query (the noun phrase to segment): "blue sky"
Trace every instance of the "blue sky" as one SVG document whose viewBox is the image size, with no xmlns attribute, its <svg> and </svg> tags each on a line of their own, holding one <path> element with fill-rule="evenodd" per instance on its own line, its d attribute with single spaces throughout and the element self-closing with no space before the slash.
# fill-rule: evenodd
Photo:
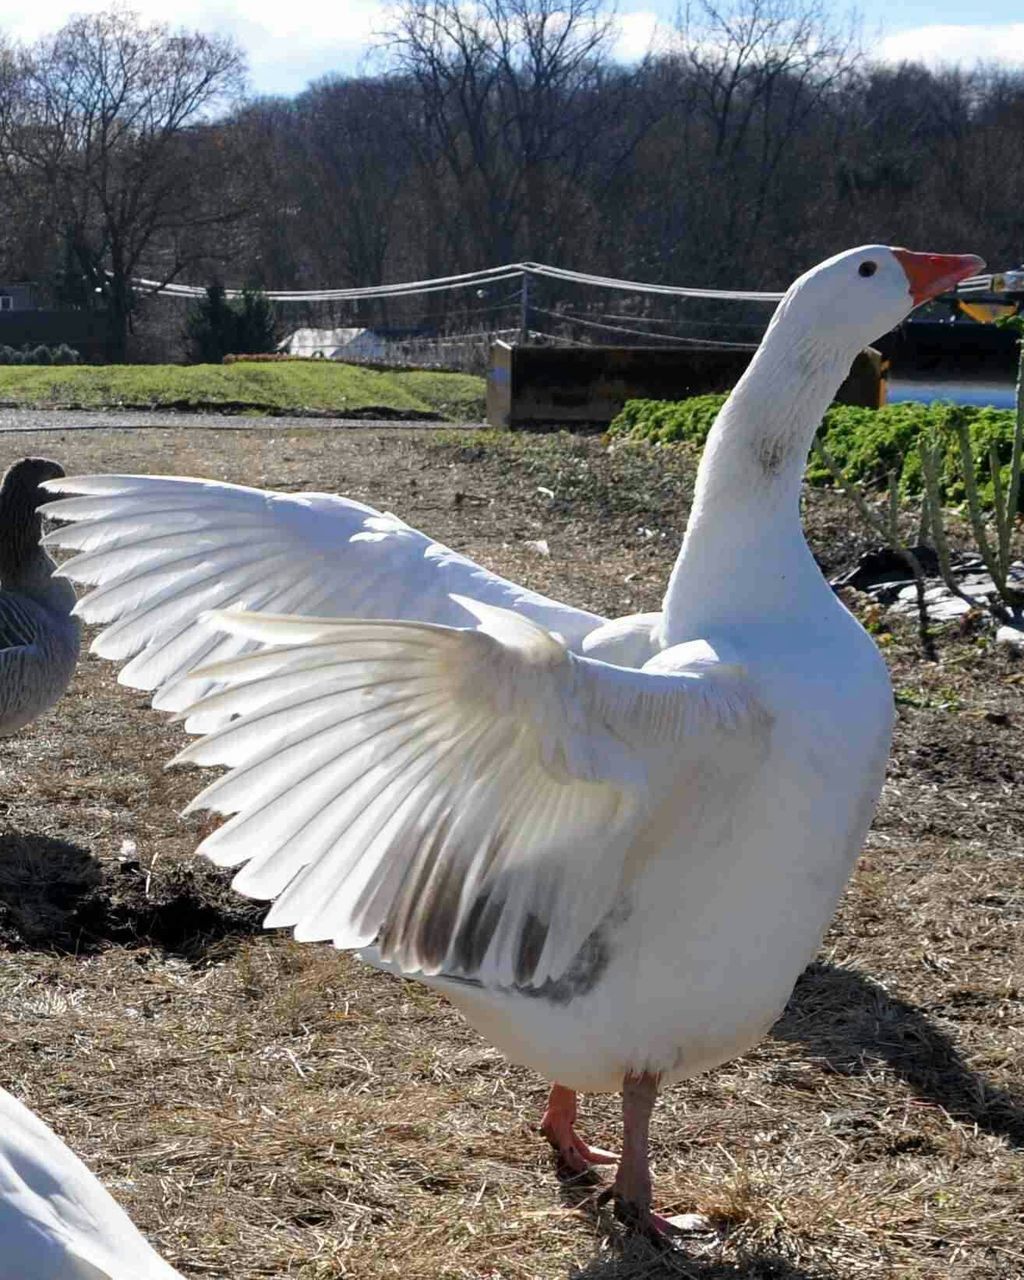
<svg viewBox="0 0 1024 1280">
<path fill-rule="evenodd" d="M 295 93 L 312 79 L 332 70 L 353 71 L 362 66 L 375 37 L 386 21 L 386 0 L 307 0 L 290 4 L 282 0 L 180 0 L 172 7 L 164 0 L 135 0 L 129 5 L 146 18 L 232 34 L 248 52 L 253 90 L 260 93 Z M 912 58 L 932 63 L 957 62 L 971 66 L 980 59 L 1000 61 L 1024 67 L 1024 4 L 1019 0 L 980 0 L 972 4 L 957 0 L 865 0 L 860 6 L 866 45 L 875 56 L 892 60 Z M 56 28 L 72 13 L 108 9 L 112 0 L 51 0 L 32 7 L 20 0 L 0 0 L 0 32 L 27 40 Z M 620 54 L 626 58 L 642 54 L 662 24 L 670 24 L 677 7 L 676 0 L 620 0 Z"/>
</svg>

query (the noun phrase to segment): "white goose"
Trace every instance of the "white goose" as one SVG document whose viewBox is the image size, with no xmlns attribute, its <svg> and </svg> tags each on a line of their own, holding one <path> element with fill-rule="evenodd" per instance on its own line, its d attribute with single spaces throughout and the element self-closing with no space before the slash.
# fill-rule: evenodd
<svg viewBox="0 0 1024 1280">
<path fill-rule="evenodd" d="M 178 759 L 230 768 L 193 803 L 234 816 L 200 846 L 217 864 L 242 866 L 233 883 L 244 894 L 276 901 L 265 923 L 340 946 L 441 989 L 496 1046 L 555 1081 L 541 1128 L 571 1167 L 614 1158 L 590 1148 L 575 1132 L 575 1091 L 623 1091 L 624 1142 L 613 1189 L 620 1215 L 652 1230 L 667 1228 L 652 1210 L 646 1131 L 658 1088 L 745 1051 L 770 1027 L 816 947 L 861 845 L 883 781 L 893 710 L 886 669 L 873 643 L 825 584 L 803 539 L 798 507 L 802 472 L 815 428 L 857 351 L 925 300 L 981 267 L 977 257 L 915 254 L 875 244 L 838 255 L 799 278 L 779 306 L 758 353 L 717 419 L 700 466 L 690 523 L 660 614 L 609 622 L 527 592 L 477 567 L 390 516 L 330 495 L 285 495 L 190 479 L 106 476 L 56 481 L 50 488 L 81 495 L 45 508 L 68 525 L 50 540 L 82 551 L 61 572 L 99 587 L 78 609 L 88 621 L 110 624 L 93 645 L 101 655 L 130 661 L 120 679 L 155 692 L 155 707 L 187 711 L 186 728 L 207 734 Z M 209 628 L 200 612 L 231 605 L 251 612 L 218 614 Z M 182 679 L 200 661 L 203 683 Z"/>
<path fill-rule="evenodd" d="M 161 1259 L 98 1180 L 49 1127 L 10 1094 L 0 1088 L 0 1280 L 183 1280 L 182 1275 Z"/>
<path fill-rule="evenodd" d="M 41 482 L 65 475 L 59 464 L 45 459 L 26 458 L 10 466 L 0 483 L 0 737 L 10 735 L 36 718 L 62 696 L 72 676 L 78 659 L 80 624 L 71 614 L 77 597 L 70 583 L 51 576 L 55 563 L 39 544 L 42 521 L 37 509 L 47 496 L 38 488 Z"/>
</svg>

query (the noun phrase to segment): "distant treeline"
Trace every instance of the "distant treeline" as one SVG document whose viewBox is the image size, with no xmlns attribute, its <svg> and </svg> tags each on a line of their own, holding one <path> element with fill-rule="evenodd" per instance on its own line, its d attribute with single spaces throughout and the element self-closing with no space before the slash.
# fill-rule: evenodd
<svg viewBox="0 0 1024 1280">
<path fill-rule="evenodd" d="M 124 10 L 81 18 L 31 48 L 0 48 L 0 279 L 35 278 L 59 301 L 101 310 L 108 320 L 111 358 L 125 354 L 132 328 L 166 304 L 141 305 L 128 283 L 133 276 L 283 288 L 340 287 L 440 275 L 526 259 L 639 279 L 699 285 L 778 288 L 814 261 L 858 242 L 877 241 L 930 250 L 978 252 L 994 267 L 1016 266 L 1024 257 L 1024 69 L 928 70 L 918 65 L 880 66 L 864 53 L 856 33 L 816 0 L 699 0 L 663 49 L 628 67 L 613 60 L 613 21 L 599 0 L 400 0 L 378 52 L 376 75 L 322 79 L 294 98 L 246 99 L 242 53 L 227 39 L 146 26 Z M 388 314 L 406 323 L 451 304 L 486 313 L 490 301 L 467 295 L 460 303 L 418 302 Z"/>
</svg>

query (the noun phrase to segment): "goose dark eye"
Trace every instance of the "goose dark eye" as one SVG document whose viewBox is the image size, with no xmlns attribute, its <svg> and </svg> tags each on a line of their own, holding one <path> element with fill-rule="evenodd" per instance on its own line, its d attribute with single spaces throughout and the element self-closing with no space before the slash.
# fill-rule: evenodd
<svg viewBox="0 0 1024 1280">
<path fill-rule="evenodd" d="M 874 275 L 877 270 L 877 263 L 873 261 L 867 261 L 860 264 L 858 271 L 859 275 L 863 277 L 869 277 Z"/>
</svg>

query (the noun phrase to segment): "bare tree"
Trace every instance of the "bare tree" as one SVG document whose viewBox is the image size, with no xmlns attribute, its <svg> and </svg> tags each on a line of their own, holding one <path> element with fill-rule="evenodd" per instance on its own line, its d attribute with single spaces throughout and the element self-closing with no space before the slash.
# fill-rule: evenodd
<svg viewBox="0 0 1024 1280">
<path fill-rule="evenodd" d="M 425 191 L 434 206 L 436 220 L 448 230 L 449 261 L 465 265 L 490 264 L 523 255 L 556 255 L 571 226 L 578 232 L 583 208 L 581 177 L 588 166 L 594 131 L 595 95 L 609 59 L 614 32 L 612 20 L 599 0 L 408 0 L 396 9 L 385 49 L 391 67 L 416 88 L 418 113 L 417 141 Z"/>
<path fill-rule="evenodd" d="M 241 53 L 230 39 L 143 25 L 130 11 L 120 10 L 75 18 L 54 35 L 11 55 L 0 78 L 0 159 L 6 179 L 15 184 L 35 184 L 44 190 L 66 255 L 64 294 L 76 302 L 99 300 L 108 321 L 108 357 L 123 360 L 135 301 L 131 280 L 143 262 L 169 280 L 204 256 L 203 231 L 229 216 L 203 162 L 213 137 L 199 137 L 202 121 L 242 90 L 244 65 Z"/>
<path fill-rule="evenodd" d="M 861 59 L 854 20 L 835 20 L 821 0 L 692 0 L 680 16 L 676 57 L 682 73 L 680 110 L 703 126 L 705 135 L 698 153 L 706 187 L 716 194 L 717 251 L 712 264 L 717 273 L 727 265 L 747 267 L 757 261 L 759 233 L 770 213 L 777 212 L 779 198 L 801 190 L 808 177 L 797 148 L 819 124 L 815 117 L 830 106 L 837 91 Z"/>
</svg>

